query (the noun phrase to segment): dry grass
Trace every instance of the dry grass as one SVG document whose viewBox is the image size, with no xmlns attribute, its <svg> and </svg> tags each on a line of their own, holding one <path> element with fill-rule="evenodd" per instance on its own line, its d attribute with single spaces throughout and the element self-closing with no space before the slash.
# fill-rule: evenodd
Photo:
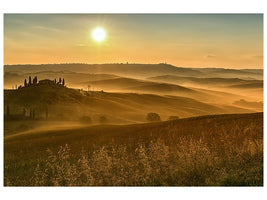
<svg viewBox="0 0 267 200">
<path fill-rule="evenodd" d="M 14 148 L 19 142 L 15 139 L 5 142 L 5 185 L 61 186 L 263 186 L 263 125 L 262 114 L 258 114 L 214 117 L 206 117 L 151 124 L 140 127 L 120 127 L 114 128 L 106 127 L 110 133 L 109 137 L 98 132 L 98 136 L 94 135 L 95 140 L 91 141 L 89 136 L 76 135 L 76 140 L 66 139 L 69 135 L 59 135 L 66 138 L 59 143 L 55 141 L 46 147 L 44 138 L 32 138 L 32 143 L 26 147 L 21 144 L 20 152 L 16 152 Z M 46 152 L 42 152 L 41 147 L 34 146 L 39 139 L 45 149 L 49 148 Z M 36 155 L 32 152 L 27 152 L 30 148 L 35 151 Z M 119 130 L 121 134 L 115 137 Z M 15 152 L 11 152 L 12 145 Z M 23 159 L 18 155 L 25 155 Z M 20 138 L 22 143 L 24 138 Z M 150 127 L 144 130 L 146 126 Z M 29 135 L 26 140 L 29 141 Z"/>
<path fill-rule="evenodd" d="M 242 149 L 231 149 L 231 153 L 224 157 L 217 154 L 210 149 L 206 143 L 201 140 L 197 140 L 185 138 L 181 138 L 179 143 L 172 147 L 172 151 L 162 140 L 151 141 L 148 146 L 140 143 L 134 151 L 130 152 L 126 145 L 110 146 L 105 146 L 97 148 L 91 153 L 83 151 L 78 159 L 73 157 L 67 144 L 63 148 L 61 145 L 57 152 L 48 151 L 48 156 L 46 161 L 37 165 L 32 179 L 30 185 L 43 186 L 142 186 L 167 186 L 172 185 L 176 186 L 233 185 L 262 185 L 262 168 L 258 166 L 249 167 L 250 163 L 260 164 L 262 152 L 262 145 L 255 141 L 254 142 L 245 140 L 242 145 Z"/>
</svg>

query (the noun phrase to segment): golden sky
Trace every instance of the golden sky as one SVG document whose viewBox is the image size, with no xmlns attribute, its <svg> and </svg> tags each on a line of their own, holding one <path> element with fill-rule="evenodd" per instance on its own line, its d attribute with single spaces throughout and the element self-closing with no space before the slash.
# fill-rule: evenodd
<svg viewBox="0 0 267 200">
<path fill-rule="evenodd" d="M 136 63 L 155 63 L 166 62 L 173 65 L 183 67 L 213 67 L 236 68 L 263 68 L 263 14 L 105 14 L 4 14 L 4 64 L 33 64 L 56 63 L 119 63 L 123 62 Z M 92 38 L 92 31 L 97 27 L 102 27 L 106 33 L 105 41 L 97 42 Z"/>
</svg>

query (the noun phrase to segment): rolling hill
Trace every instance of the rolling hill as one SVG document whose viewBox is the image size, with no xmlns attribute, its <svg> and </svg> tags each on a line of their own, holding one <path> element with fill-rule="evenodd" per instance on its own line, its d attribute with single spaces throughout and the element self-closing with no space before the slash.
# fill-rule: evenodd
<svg viewBox="0 0 267 200">
<path fill-rule="evenodd" d="M 147 113 L 151 112 L 155 112 L 159 113 L 163 120 L 172 115 L 177 115 L 180 117 L 187 117 L 211 114 L 234 113 L 238 113 L 253 112 L 253 110 L 241 108 L 236 106 L 220 104 L 217 105 L 204 103 L 190 98 L 176 96 L 147 94 L 127 93 L 88 92 L 76 90 L 59 85 L 44 85 L 38 84 L 16 90 L 4 90 L 4 100 L 5 110 L 7 105 L 9 105 L 10 112 L 15 114 L 22 113 L 23 108 L 30 109 L 34 109 L 36 112 L 36 117 L 44 117 L 45 109 L 49 109 L 49 118 L 56 120 L 78 120 L 80 117 L 90 115 L 94 120 L 102 115 L 106 116 L 111 123 L 123 123 L 144 122 Z"/>
<path fill-rule="evenodd" d="M 236 84 L 259 84 L 264 82 L 261 80 L 246 80 L 238 78 L 206 78 L 188 77 L 184 77 L 172 75 L 160 75 L 162 76 L 151 77 L 147 78 L 148 80 L 165 82 L 166 83 L 182 84 L 186 85 L 191 84 L 196 85 L 200 85 L 212 87 L 217 86 L 228 86 Z"/>
<path fill-rule="evenodd" d="M 53 64 L 31 65 L 4 65 L 4 73 L 22 73 L 26 74 L 33 73 L 31 74 L 37 73 L 43 71 L 55 71 L 65 73 L 70 72 L 90 74 L 110 74 L 127 77 L 134 78 L 146 78 L 155 76 L 170 75 L 185 77 L 210 78 L 218 78 L 216 77 L 225 78 L 242 78 L 247 80 L 254 79 L 263 80 L 263 69 L 250 69 L 242 70 L 218 68 L 193 68 L 179 67 L 167 64 L 124 64 L 120 63 L 114 64 L 74 64 Z"/>
</svg>

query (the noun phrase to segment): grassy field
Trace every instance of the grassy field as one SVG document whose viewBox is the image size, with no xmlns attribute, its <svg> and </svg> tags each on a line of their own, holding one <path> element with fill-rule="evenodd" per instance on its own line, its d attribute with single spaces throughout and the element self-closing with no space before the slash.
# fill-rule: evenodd
<svg viewBox="0 0 267 200">
<path fill-rule="evenodd" d="M 102 125 L 50 130 L 40 129 L 35 129 L 4 135 L 4 186 L 51 186 L 55 185 L 66 186 L 157 186 L 263 186 L 263 113 L 248 114 L 222 115 L 206 116 L 154 123 L 127 125 Z"/>
</svg>

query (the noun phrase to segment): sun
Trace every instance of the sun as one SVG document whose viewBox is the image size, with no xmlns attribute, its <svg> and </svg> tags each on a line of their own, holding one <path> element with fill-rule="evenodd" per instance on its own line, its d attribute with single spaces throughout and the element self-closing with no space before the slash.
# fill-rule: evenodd
<svg viewBox="0 0 267 200">
<path fill-rule="evenodd" d="M 92 36 L 95 41 L 100 42 L 101 42 L 105 39 L 106 35 L 106 34 L 103 28 L 98 27 L 94 29 L 92 33 Z"/>
</svg>

